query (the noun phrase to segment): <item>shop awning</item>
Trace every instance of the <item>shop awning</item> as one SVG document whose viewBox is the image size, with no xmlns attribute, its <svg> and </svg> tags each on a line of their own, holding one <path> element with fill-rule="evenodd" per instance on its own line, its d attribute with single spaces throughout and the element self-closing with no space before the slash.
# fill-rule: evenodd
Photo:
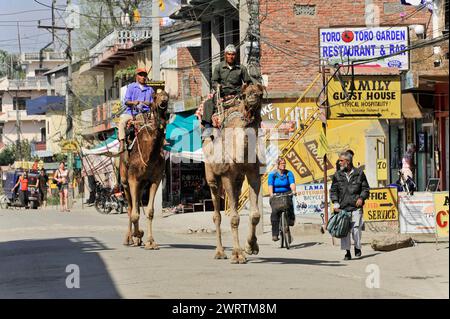
<svg viewBox="0 0 450 319">
<path fill-rule="evenodd" d="M 106 140 L 102 142 L 101 142 L 94 147 L 90 149 L 82 148 L 82 153 L 86 155 L 101 155 L 114 156 L 118 154 L 120 143 L 117 138 L 117 130 L 115 130 L 114 134 L 113 134 Z"/>
<path fill-rule="evenodd" d="M 169 145 L 163 146 L 165 150 L 170 152 L 172 156 L 185 158 L 194 160 L 195 161 L 203 161 L 203 157 L 201 135 L 201 129 L 199 119 L 194 115 L 188 115 L 180 113 L 173 116 L 170 123 L 166 126 L 166 140 Z"/>
<path fill-rule="evenodd" d="M 405 93 L 403 94 L 402 95 L 402 113 L 404 118 L 411 119 L 415 119 L 422 118 L 423 116 L 421 110 L 414 97 L 413 93 Z"/>
<path fill-rule="evenodd" d="M 26 109 L 27 115 L 40 115 L 45 114 L 49 111 L 61 111 L 65 110 L 65 96 L 40 96 L 40 97 L 29 100 L 26 101 Z"/>
</svg>

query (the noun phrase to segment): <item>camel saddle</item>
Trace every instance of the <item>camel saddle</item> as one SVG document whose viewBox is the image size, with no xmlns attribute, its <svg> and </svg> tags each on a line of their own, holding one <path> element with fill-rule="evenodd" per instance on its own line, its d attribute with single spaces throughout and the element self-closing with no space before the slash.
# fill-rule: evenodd
<svg viewBox="0 0 450 319">
<path fill-rule="evenodd" d="M 143 126 L 148 124 L 153 118 L 153 114 L 149 112 L 146 113 L 140 113 L 133 119 L 128 120 L 125 131 L 125 139 L 127 146 L 126 150 L 127 149 L 129 153 L 132 149 L 135 143 L 136 138 L 138 134 L 138 133 Z"/>
<path fill-rule="evenodd" d="M 222 128 L 225 126 L 226 122 L 237 116 L 243 116 L 239 109 L 239 107 L 241 100 L 237 96 L 233 96 L 228 99 L 224 98 L 221 103 L 222 113 L 220 109 L 212 115 L 212 125 L 217 128 Z"/>
</svg>

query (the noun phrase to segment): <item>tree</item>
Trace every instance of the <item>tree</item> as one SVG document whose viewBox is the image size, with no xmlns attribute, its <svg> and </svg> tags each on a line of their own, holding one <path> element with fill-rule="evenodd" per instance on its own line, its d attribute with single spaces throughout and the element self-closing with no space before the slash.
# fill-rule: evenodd
<svg viewBox="0 0 450 319">
<path fill-rule="evenodd" d="M 30 161 L 39 158 L 31 156 L 31 145 L 28 140 L 21 140 L 20 154 L 17 149 L 17 144 L 15 143 L 10 144 L 5 147 L 0 154 L 0 165 L 8 165 L 12 164 L 16 161 L 22 160 L 26 161 Z"/>
<path fill-rule="evenodd" d="M 84 0 L 80 0 L 80 29 L 76 30 L 75 37 L 75 41 L 76 53 L 82 57 L 87 57 L 89 48 L 95 43 L 105 37 L 110 32 L 116 28 L 127 27 L 131 27 L 139 24 L 144 25 L 144 19 L 141 23 L 133 18 L 134 10 L 138 9 L 140 12 L 150 16 L 151 1 L 139 0 L 104 0 L 98 1 Z M 124 25 L 122 19 L 125 15 L 129 16 L 130 25 Z M 147 19 L 147 25 L 149 20 Z"/>
</svg>

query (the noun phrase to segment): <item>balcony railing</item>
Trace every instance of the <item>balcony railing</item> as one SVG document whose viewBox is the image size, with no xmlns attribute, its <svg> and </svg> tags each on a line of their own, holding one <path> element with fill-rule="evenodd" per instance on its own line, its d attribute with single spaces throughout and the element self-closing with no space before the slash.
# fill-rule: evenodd
<svg viewBox="0 0 450 319">
<path fill-rule="evenodd" d="M 46 142 L 44 141 L 42 142 L 32 142 L 32 149 L 34 149 L 34 151 L 45 151 L 46 149 Z"/>
<path fill-rule="evenodd" d="M 66 58 L 66 54 L 63 52 L 43 52 L 43 61 L 64 61 Z M 24 61 L 38 61 L 40 60 L 40 56 L 39 52 L 31 52 L 29 53 L 23 53 L 21 56 L 21 60 Z"/>
<path fill-rule="evenodd" d="M 22 79 L 24 80 L 20 80 L 12 79 L 14 80 L 9 80 L 9 89 L 12 90 L 28 90 L 32 89 L 43 90 L 50 89 L 51 87 L 48 83 L 47 78 L 43 77 L 31 77 L 33 78 Z"/>
<path fill-rule="evenodd" d="M 95 56 L 103 53 L 108 49 L 112 47 L 118 46 L 119 48 L 128 49 L 133 47 L 135 42 L 151 38 L 151 29 L 133 29 L 129 30 L 125 29 L 121 29 L 119 30 L 114 30 L 99 42 L 90 49 L 90 56 Z"/>
<path fill-rule="evenodd" d="M 27 115 L 27 114 L 26 110 L 19 110 L 19 118 L 21 121 L 36 120 L 45 120 L 45 115 Z M 8 122 L 9 121 L 18 119 L 17 118 L 17 111 L 15 110 L 11 110 L 13 111 L 7 111 L 6 113 Z"/>
</svg>

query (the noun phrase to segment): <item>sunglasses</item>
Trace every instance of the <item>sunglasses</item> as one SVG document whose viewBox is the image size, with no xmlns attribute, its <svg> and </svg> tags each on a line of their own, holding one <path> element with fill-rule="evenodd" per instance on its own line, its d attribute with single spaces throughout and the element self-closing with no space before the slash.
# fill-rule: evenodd
<svg viewBox="0 0 450 319">
<path fill-rule="evenodd" d="M 139 76 L 147 77 L 147 73 L 138 73 Z"/>
</svg>

